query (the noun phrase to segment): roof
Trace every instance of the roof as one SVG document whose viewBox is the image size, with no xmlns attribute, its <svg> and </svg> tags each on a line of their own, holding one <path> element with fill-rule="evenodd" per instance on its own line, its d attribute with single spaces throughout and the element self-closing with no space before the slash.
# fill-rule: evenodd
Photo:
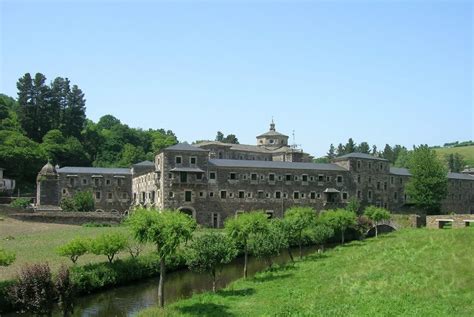
<svg viewBox="0 0 474 317">
<path fill-rule="evenodd" d="M 292 162 L 270 161 L 246 160 L 240 160 L 218 159 L 213 159 L 209 161 L 210 165 L 218 167 L 224 167 L 247 168 L 257 168 L 280 169 L 288 169 L 311 170 L 319 170 L 342 171 L 348 171 L 339 165 L 327 163 L 306 163 Z"/>
<path fill-rule="evenodd" d="M 390 174 L 398 175 L 403 176 L 411 176 L 411 174 L 408 169 L 404 168 L 390 167 Z"/>
<path fill-rule="evenodd" d="M 282 136 L 288 138 L 288 136 L 283 134 L 276 131 L 273 131 L 271 130 L 267 132 L 256 137 L 259 138 L 270 136 Z"/>
<path fill-rule="evenodd" d="M 207 141 L 196 144 L 197 147 L 215 146 L 219 146 L 226 147 L 232 150 L 244 152 L 251 152 L 267 154 L 277 153 L 286 152 L 294 150 L 287 146 L 275 147 L 268 148 L 264 146 L 251 145 L 241 144 L 230 144 L 217 141 Z"/>
<path fill-rule="evenodd" d="M 112 168 L 92 167 L 63 167 L 57 170 L 58 173 L 79 174 L 118 174 L 131 175 L 131 170 L 127 168 Z"/>
<path fill-rule="evenodd" d="M 168 147 L 163 150 L 168 151 L 186 151 L 203 152 L 207 152 L 207 150 L 202 149 L 196 146 L 191 145 L 186 142 L 182 142 L 184 143 L 179 143 L 175 145 Z"/>
<path fill-rule="evenodd" d="M 135 167 L 136 166 L 154 166 L 154 163 L 150 161 L 146 161 L 148 160 L 144 161 L 131 165 Z"/>
<path fill-rule="evenodd" d="M 335 158 L 335 160 L 340 160 L 348 158 L 369 159 L 371 160 L 388 161 L 387 159 L 376 157 L 372 155 L 364 153 L 353 152 L 353 153 L 346 154 Z"/>
<path fill-rule="evenodd" d="M 448 173 L 448 178 L 451 179 L 455 179 L 470 180 L 474 181 L 474 176 L 470 175 L 471 174 L 455 173 L 450 173 L 452 172 Z"/>
<path fill-rule="evenodd" d="M 204 171 L 203 170 L 199 168 L 185 167 L 178 167 L 170 170 L 172 172 L 183 172 L 200 173 L 204 173 Z"/>
</svg>

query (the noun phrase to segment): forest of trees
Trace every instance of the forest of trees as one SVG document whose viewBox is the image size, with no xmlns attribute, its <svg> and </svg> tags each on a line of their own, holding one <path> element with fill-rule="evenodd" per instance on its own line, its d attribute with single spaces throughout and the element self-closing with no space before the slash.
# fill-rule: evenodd
<svg viewBox="0 0 474 317">
<path fill-rule="evenodd" d="M 8 176 L 16 179 L 20 186 L 29 188 L 33 185 L 38 172 L 48 159 L 54 164 L 65 166 L 127 167 L 142 160 L 153 160 L 154 154 L 163 148 L 178 143 L 177 138 L 171 130 L 155 129 L 144 130 L 130 127 L 111 115 L 105 115 L 95 122 L 86 118 L 86 101 L 83 91 L 76 85 L 72 85 L 68 78 L 57 77 L 49 83 L 43 74 L 37 73 L 33 78 L 28 72 L 17 81 L 18 99 L 0 94 L 0 165 Z"/>
</svg>

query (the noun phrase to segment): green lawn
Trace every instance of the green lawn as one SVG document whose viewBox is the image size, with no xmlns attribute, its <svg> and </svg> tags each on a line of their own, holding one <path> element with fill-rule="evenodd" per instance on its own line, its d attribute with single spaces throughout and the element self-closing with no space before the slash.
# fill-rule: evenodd
<svg viewBox="0 0 474 317">
<path fill-rule="evenodd" d="M 156 308 L 143 311 L 139 316 L 341 316 L 474 316 L 474 228 L 441 230 L 409 229 L 361 242 L 355 242 L 329 251 L 321 256 L 313 255 L 291 267 L 261 273 L 248 280 L 239 280 L 215 294 L 205 293 L 170 305 L 164 311 Z"/>
<path fill-rule="evenodd" d="M 435 149 L 436 153 L 437 153 L 438 157 L 444 160 L 446 155 L 454 153 L 458 153 L 463 156 L 464 159 L 468 165 L 473 166 L 474 166 L 474 146 L 466 146 L 464 147 L 440 148 Z"/>
</svg>

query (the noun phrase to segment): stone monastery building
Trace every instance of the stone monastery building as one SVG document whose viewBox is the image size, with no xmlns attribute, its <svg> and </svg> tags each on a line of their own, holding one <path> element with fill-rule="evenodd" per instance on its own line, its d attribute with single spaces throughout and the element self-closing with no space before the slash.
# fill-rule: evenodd
<svg viewBox="0 0 474 317">
<path fill-rule="evenodd" d="M 57 208 L 61 199 L 82 190 L 92 190 L 98 210 L 124 212 L 135 206 L 153 207 L 159 209 L 178 209 L 194 217 L 200 225 L 212 227 L 222 227 L 225 219 L 249 210 L 263 209 L 272 217 L 281 217 L 286 209 L 294 205 L 309 206 L 317 210 L 344 207 L 350 198 L 355 197 L 364 205 L 382 206 L 392 211 L 400 211 L 408 207 L 409 200 L 404 189 L 411 175 L 407 169 L 391 167 L 387 160 L 362 153 L 353 153 L 338 157 L 330 164 L 312 163 L 312 156 L 288 144 L 288 136 L 277 132 L 273 121 L 269 131 L 257 137 L 257 145 L 228 144 L 219 142 L 205 142 L 194 145 L 182 143 L 166 148 L 156 155 L 154 162 L 146 161 L 133 165 L 131 169 L 115 168 L 69 167 L 56 168 L 49 164 L 45 165 L 38 175 L 37 198 L 37 210 L 48 210 Z M 474 175 L 458 173 L 448 173 L 449 183 L 448 195 L 442 204 L 443 212 L 474 213 Z"/>
</svg>

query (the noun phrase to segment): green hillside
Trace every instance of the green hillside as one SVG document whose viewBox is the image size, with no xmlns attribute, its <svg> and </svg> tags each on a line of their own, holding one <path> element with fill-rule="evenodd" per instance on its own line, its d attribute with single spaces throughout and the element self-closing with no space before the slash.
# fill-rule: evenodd
<svg viewBox="0 0 474 317">
<path fill-rule="evenodd" d="M 291 266 L 261 273 L 246 280 L 241 279 L 215 294 L 205 293 L 169 305 L 164 309 L 152 308 L 139 313 L 140 317 L 164 316 L 341 316 L 474 316 L 474 284 L 472 246 L 474 242 L 474 228 L 434 230 L 426 229 L 410 229 L 363 241 L 356 241 L 344 246 L 339 246 L 321 255 L 315 254 Z"/>
<path fill-rule="evenodd" d="M 444 159 L 446 155 L 457 153 L 458 153 L 463 156 L 464 159 L 469 166 L 473 166 L 474 168 L 474 145 L 470 145 L 472 146 L 456 147 L 450 147 L 436 148 L 435 150 L 440 158 Z"/>
</svg>

